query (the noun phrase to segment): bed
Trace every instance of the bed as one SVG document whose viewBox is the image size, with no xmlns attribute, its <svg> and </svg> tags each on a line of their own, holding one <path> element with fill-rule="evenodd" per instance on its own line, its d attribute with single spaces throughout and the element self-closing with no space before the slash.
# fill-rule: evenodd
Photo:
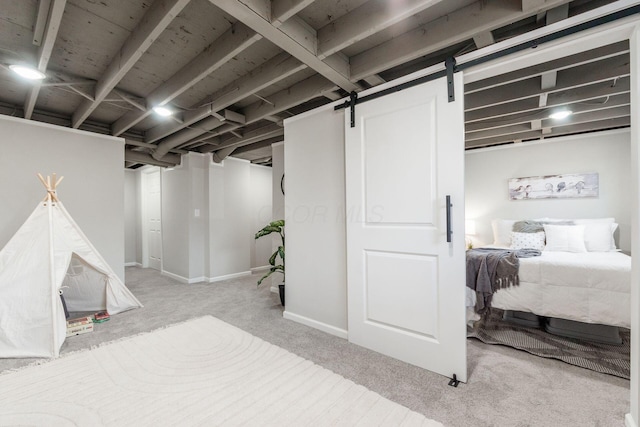
<svg viewBox="0 0 640 427">
<path fill-rule="evenodd" d="M 630 328 L 630 285 L 631 257 L 618 251 L 615 247 L 613 233 L 617 227 L 612 217 L 598 220 L 564 220 L 561 226 L 558 219 L 556 225 L 544 226 L 544 236 L 537 236 L 543 243 L 538 242 L 541 256 L 520 259 L 519 276 L 519 285 L 495 292 L 491 304 L 493 308 L 534 314 L 540 316 L 580 322 Z M 488 246 L 515 249 L 520 249 L 515 231 L 507 232 L 517 221 L 497 220 L 507 221 L 506 225 L 494 223 L 494 244 Z M 467 306 L 475 305 L 475 293 L 467 287 Z M 529 241 L 524 246 L 533 246 L 530 236 L 525 236 Z M 557 234 L 558 230 L 562 235 L 559 242 Z"/>
</svg>

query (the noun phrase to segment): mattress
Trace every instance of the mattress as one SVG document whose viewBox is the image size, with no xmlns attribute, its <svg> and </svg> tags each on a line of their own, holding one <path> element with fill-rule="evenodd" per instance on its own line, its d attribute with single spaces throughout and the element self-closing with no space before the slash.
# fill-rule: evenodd
<svg viewBox="0 0 640 427">
<path fill-rule="evenodd" d="M 630 281 L 631 257 L 618 252 L 589 252 L 585 253 L 551 252 L 543 251 L 541 257 L 521 258 L 519 272 L 520 286 L 500 290 L 493 295 L 492 307 L 508 310 L 530 312 L 541 316 L 565 319 L 588 323 L 601 324 L 630 328 Z"/>
</svg>

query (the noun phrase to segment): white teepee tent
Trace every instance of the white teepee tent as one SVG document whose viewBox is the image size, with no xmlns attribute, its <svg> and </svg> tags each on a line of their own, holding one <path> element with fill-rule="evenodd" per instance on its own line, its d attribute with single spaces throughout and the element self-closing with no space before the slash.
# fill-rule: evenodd
<svg viewBox="0 0 640 427">
<path fill-rule="evenodd" d="M 59 292 L 63 286 L 64 298 L 69 311 L 84 311 L 105 310 L 112 314 L 143 306 L 131 293 L 89 241 L 56 196 L 56 188 L 62 179 L 53 175 L 53 180 L 38 175 L 47 189 L 47 197 L 40 203 L 22 226 L 0 252 L 0 357 L 57 357 L 66 335 L 66 319 Z"/>
</svg>

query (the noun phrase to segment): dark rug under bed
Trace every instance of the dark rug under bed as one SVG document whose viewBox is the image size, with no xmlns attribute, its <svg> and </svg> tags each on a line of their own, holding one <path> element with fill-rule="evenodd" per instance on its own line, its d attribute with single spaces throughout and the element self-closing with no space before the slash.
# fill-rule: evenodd
<svg viewBox="0 0 640 427">
<path fill-rule="evenodd" d="M 553 335 L 540 329 L 526 327 L 502 321 L 503 310 L 493 309 L 491 314 L 488 318 L 475 322 L 473 329 L 468 328 L 467 337 L 474 338 L 488 344 L 499 344 L 522 350 L 541 357 L 558 359 L 570 364 L 595 371 L 628 379 L 630 378 L 630 333 L 628 329 L 620 328 L 620 333 L 623 343 L 618 345 L 603 344 Z"/>
</svg>

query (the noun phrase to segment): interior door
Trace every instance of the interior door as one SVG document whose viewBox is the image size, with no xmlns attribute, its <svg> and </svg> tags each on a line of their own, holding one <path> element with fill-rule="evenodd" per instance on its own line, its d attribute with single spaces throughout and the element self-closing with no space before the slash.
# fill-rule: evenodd
<svg viewBox="0 0 640 427">
<path fill-rule="evenodd" d="M 162 255 L 161 215 L 161 180 L 159 171 L 156 171 L 146 174 L 147 180 L 147 212 L 148 254 L 148 267 L 161 271 Z"/>
<path fill-rule="evenodd" d="M 458 380 L 466 382 L 465 267 L 464 226 L 464 140 L 462 73 L 457 73 L 454 80 L 455 102 L 448 102 L 446 77 L 367 102 L 355 105 L 355 127 L 350 128 L 350 110 L 346 109 L 346 177 L 348 276 L 348 334 L 351 342 L 449 377 L 455 374 Z M 451 242 L 447 242 L 447 195 L 450 199 Z"/>
</svg>

